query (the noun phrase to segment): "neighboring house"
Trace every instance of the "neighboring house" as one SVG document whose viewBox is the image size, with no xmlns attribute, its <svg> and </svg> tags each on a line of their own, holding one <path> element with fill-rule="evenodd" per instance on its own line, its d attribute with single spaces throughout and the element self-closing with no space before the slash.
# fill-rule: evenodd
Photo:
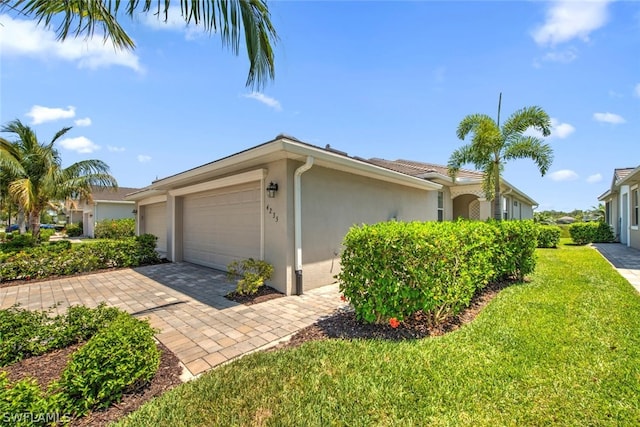
<svg viewBox="0 0 640 427">
<path fill-rule="evenodd" d="M 138 234 L 151 233 L 158 237 L 158 249 L 174 262 L 184 261 L 224 270 L 230 261 L 248 258 L 263 259 L 274 266 L 274 275 L 270 285 L 286 294 L 296 293 L 333 282 L 338 271 L 343 238 L 352 225 L 392 220 L 411 221 L 451 220 L 458 217 L 484 219 L 491 217 L 491 203 L 485 200 L 481 188 L 482 173 L 461 171 L 455 183 L 447 176 L 445 167 L 415 162 L 355 158 L 329 147 L 323 149 L 280 134 L 276 139 L 241 152 L 154 182 L 148 187 L 128 195 L 126 199 L 136 202 Z M 511 185 L 503 181 L 505 218 L 532 218 L 534 201 Z"/>
<path fill-rule="evenodd" d="M 112 219 L 135 218 L 135 213 L 136 205 L 134 201 L 125 200 L 125 195 L 140 190 L 137 188 L 120 187 L 116 190 L 110 189 L 93 189 L 90 200 L 83 199 L 67 202 L 67 209 L 68 223 L 83 223 L 83 235 L 90 237 L 94 237 L 95 225 L 100 221 L 107 219 Z"/>
<path fill-rule="evenodd" d="M 604 202 L 605 206 L 605 221 L 612 227 L 617 240 L 621 243 L 632 247 L 640 249 L 639 211 L 640 173 L 640 167 L 635 168 L 619 168 L 615 169 L 609 190 L 598 197 L 599 201 Z"/>
</svg>

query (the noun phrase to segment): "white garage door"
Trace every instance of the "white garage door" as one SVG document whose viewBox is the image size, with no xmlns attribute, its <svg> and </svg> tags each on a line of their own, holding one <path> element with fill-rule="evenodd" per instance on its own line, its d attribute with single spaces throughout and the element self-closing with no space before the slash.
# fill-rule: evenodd
<svg viewBox="0 0 640 427">
<path fill-rule="evenodd" d="M 183 259 L 188 262 L 224 270 L 230 262 L 240 259 L 260 257 L 261 233 L 260 182 L 256 181 L 185 196 L 183 203 Z"/>
<path fill-rule="evenodd" d="M 141 232 L 155 235 L 158 238 L 156 246 L 157 250 L 162 252 L 166 252 L 167 223 L 166 210 L 166 202 L 151 204 L 144 206 L 142 222 L 143 226 Z"/>
</svg>

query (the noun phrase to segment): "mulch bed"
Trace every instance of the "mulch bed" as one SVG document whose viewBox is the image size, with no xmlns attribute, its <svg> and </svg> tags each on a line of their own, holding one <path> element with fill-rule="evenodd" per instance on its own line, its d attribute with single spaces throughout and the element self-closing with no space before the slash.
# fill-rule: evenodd
<svg viewBox="0 0 640 427">
<path fill-rule="evenodd" d="M 75 419 L 68 425 L 72 426 L 95 426 L 102 427 L 120 419 L 129 413 L 134 411 L 147 401 L 181 384 L 180 376 L 182 372 L 178 358 L 160 342 L 158 346 L 161 352 L 160 366 L 156 374 L 149 383 L 141 389 L 123 396 L 121 401 L 104 410 L 94 411 L 81 418 Z M 6 367 L 0 368 L 0 371 L 6 371 L 10 380 L 14 382 L 26 377 L 34 378 L 43 389 L 53 381 L 59 378 L 67 364 L 70 356 L 83 344 L 77 344 L 69 347 L 39 356 L 29 358 Z"/>
<path fill-rule="evenodd" d="M 489 285 L 474 297 L 469 307 L 458 314 L 435 326 L 431 325 L 430 318 L 421 311 L 404 321 L 395 329 L 387 324 L 366 324 L 357 320 L 353 309 L 349 307 L 339 309 L 331 315 L 326 317 L 294 334 L 290 340 L 269 349 L 269 351 L 285 348 L 296 347 L 307 341 L 330 339 L 382 339 L 395 341 L 411 339 L 418 339 L 433 336 L 439 336 L 455 330 L 472 321 L 485 306 L 503 289 L 513 284 L 512 282 L 503 282 Z"/>
<path fill-rule="evenodd" d="M 230 300 L 242 304 L 247 305 L 251 305 L 278 298 L 284 297 L 284 295 L 273 288 L 265 285 L 260 287 L 256 293 L 251 295 L 242 295 L 235 292 L 228 293 L 225 297 Z"/>
</svg>

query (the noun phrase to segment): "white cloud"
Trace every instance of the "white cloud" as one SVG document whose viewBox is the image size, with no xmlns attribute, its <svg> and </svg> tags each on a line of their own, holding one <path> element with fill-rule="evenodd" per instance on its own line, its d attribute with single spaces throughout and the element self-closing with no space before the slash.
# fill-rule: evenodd
<svg viewBox="0 0 640 427">
<path fill-rule="evenodd" d="M 130 51 L 117 49 L 109 39 L 105 41 L 100 33 L 87 40 L 83 37 L 69 38 L 63 42 L 57 41 L 55 32 L 37 25 L 35 21 L 15 19 L 5 14 L 0 14 L 0 40 L 2 40 L 2 54 L 10 56 L 28 56 L 43 60 L 54 58 L 76 63 L 79 68 L 85 68 L 94 69 L 114 65 L 118 65 L 130 68 L 140 73 L 144 72 L 137 56 Z"/>
<path fill-rule="evenodd" d="M 593 116 L 594 120 L 601 122 L 613 124 L 621 124 L 626 122 L 626 121 L 622 116 L 612 113 L 607 112 L 605 113 L 594 113 Z"/>
<path fill-rule="evenodd" d="M 111 152 L 122 152 L 126 150 L 124 147 L 119 147 L 108 145 L 107 146 L 107 150 Z"/>
<path fill-rule="evenodd" d="M 572 170 L 564 169 L 565 170 L 560 170 L 550 173 L 549 176 L 553 181 L 570 181 L 575 180 L 579 178 L 578 174 Z"/>
<path fill-rule="evenodd" d="M 595 173 L 597 174 L 590 175 L 587 179 L 586 181 L 589 183 L 596 183 L 602 181 L 602 175 L 599 173 Z"/>
<path fill-rule="evenodd" d="M 565 123 L 560 123 L 556 118 L 551 118 L 552 131 L 550 136 L 559 138 L 563 139 L 567 137 L 575 131 L 575 128 L 571 124 Z"/>
<path fill-rule="evenodd" d="M 242 96 L 246 98 L 254 99 L 274 109 L 277 111 L 281 111 L 282 109 L 281 105 L 279 101 L 273 98 L 267 96 L 259 92 L 253 92 Z"/>
<path fill-rule="evenodd" d="M 569 41 L 575 38 L 579 38 L 585 41 L 589 41 L 589 34 L 593 31 L 605 25 L 608 19 L 608 13 L 607 8 L 611 0 L 576 1 L 574 0 L 560 0 L 552 2 L 546 14 L 546 21 L 540 26 L 532 32 L 532 37 L 538 45 L 555 45 Z"/>
<path fill-rule="evenodd" d="M 74 121 L 74 122 L 76 126 L 80 126 L 84 127 L 89 126 L 92 124 L 92 120 L 91 119 L 87 117 L 88 118 L 78 119 Z"/>
<path fill-rule="evenodd" d="M 550 118 L 551 126 L 551 133 L 548 139 L 555 138 L 564 139 L 574 132 L 575 128 L 571 124 L 565 123 L 561 123 L 558 119 L 554 118 Z M 533 136 L 540 138 L 544 138 L 543 137 L 542 133 L 537 130 L 533 128 L 529 128 L 524 133 L 524 135 Z"/>
<path fill-rule="evenodd" d="M 145 163 L 151 161 L 152 158 L 150 156 L 146 155 L 138 155 L 137 158 L 138 161 L 142 163 Z"/>
<path fill-rule="evenodd" d="M 635 89 L 634 87 L 634 92 L 635 96 L 640 97 L 640 83 L 636 84 Z"/>
<path fill-rule="evenodd" d="M 71 106 L 68 106 L 67 109 L 61 108 L 51 108 L 38 105 L 34 105 L 29 112 L 28 111 L 25 115 L 32 118 L 32 124 L 36 125 L 43 123 L 67 118 L 71 118 L 75 116 L 75 107 Z"/>
<path fill-rule="evenodd" d="M 81 153 L 91 153 L 95 151 L 100 149 L 100 147 L 84 136 L 79 137 L 62 139 L 59 143 L 63 148 Z"/>
<path fill-rule="evenodd" d="M 576 48 L 571 48 L 561 51 L 557 51 L 549 52 L 543 56 L 542 60 L 548 62 L 569 63 L 573 61 L 578 57 Z"/>
</svg>

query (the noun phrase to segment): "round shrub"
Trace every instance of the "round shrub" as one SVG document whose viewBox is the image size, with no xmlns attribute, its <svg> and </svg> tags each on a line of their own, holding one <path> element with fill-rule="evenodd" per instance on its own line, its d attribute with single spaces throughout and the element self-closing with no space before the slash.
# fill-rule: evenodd
<svg viewBox="0 0 640 427">
<path fill-rule="evenodd" d="M 82 236 L 83 232 L 83 225 L 81 221 L 80 223 L 76 224 L 68 224 L 66 227 L 66 235 L 70 237 L 75 237 Z"/>
<path fill-rule="evenodd" d="M 145 385 L 155 374 L 159 366 L 160 354 L 153 337 L 155 332 L 146 321 L 139 320 L 126 313 L 122 313 L 106 327 L 93 336 L 86 344 L 73 354 L 55 387 L 59 389 L 66 406 L 64 412 L 82 415 L 93 409 L 107 407 L 120 400 L 123 394 Z"/>
<path fill-rule="evenodd" d="M 601 222 L 588 222 L 584 223 L 575 223 L 570 226 L 569 230 L 572 240 L 575 244 L 582 245 L 590 243 L 605 243 L 614 241 L 615 237 L 611 227 L 607 223 Z"/>
<path fill-rule="evenodd" d="M 131 218 L 124 218 L 122 219 L 106 219 L 98 222 L 95 227 L 94 233 L 96 238 L 113 239 L 122 239 L 135 236 L 135 219 Z"/>
<path fill-rule="evenodd" d="M 556 248 L 560 241 L 561 231 L 560 227 L 552 225 L 539 225 L 538 227 L 539 233 L 537 241 L 537 248 Z"/>
</svg>

